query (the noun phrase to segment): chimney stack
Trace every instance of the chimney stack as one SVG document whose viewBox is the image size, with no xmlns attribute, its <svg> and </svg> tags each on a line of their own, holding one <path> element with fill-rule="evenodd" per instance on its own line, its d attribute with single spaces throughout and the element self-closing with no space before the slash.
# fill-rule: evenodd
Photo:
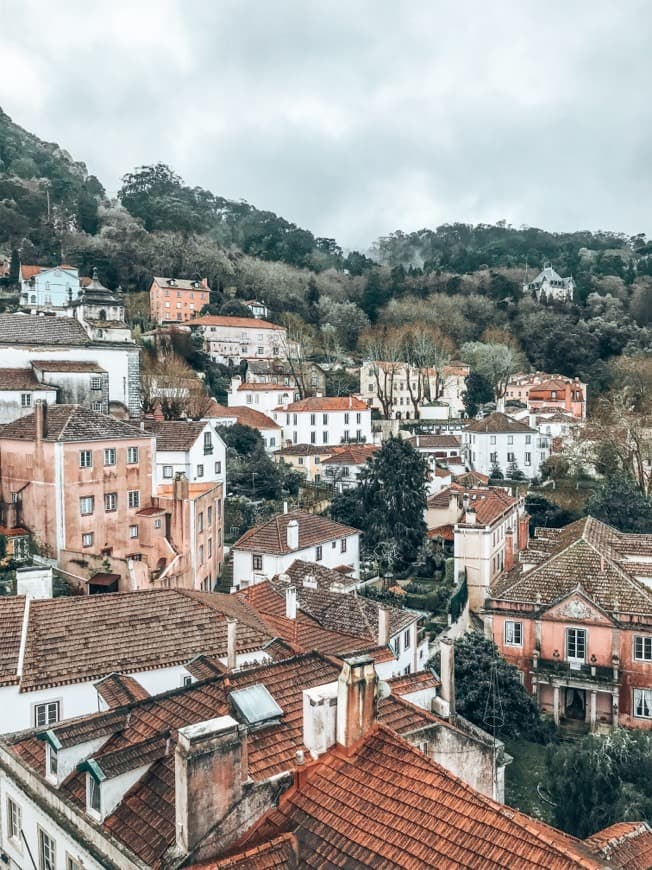
<svg viewBox="0 0 652 870">
<path fill-rule="evenodd" d="M 236 669 L 237 653 L 237 619 L 232 617 L 227 617 L 227 667 L 228 671 L 232 671 Z"/>
<path fill-rule="evenodd" d="M 513 531 L 510 527 L 505 533 L 505 544 L 504 567 L 505 571 L 509 571 L 513 568 L 514 562 L 513 532 Z"/>
<path fill-rule="evenodd" d="M 287 537 L 287 547 L 292 551 L 299 549 L 299 525 L 297 519 L 293 519 L 288 522 L 286 535 Z"/>
<path fill-rule="evenodd" d="M 289 586 L 286 590 L 286 618 L 293 620 L 296 620 L 297 612 L 297 592 L 295 586 Z"/>
<path fill-rule="evenodd" d="M 455 717 L 456 710 L 455 703 L 455 681 L 454 658 L 454 642 L 450 639 L 445 637 L 440 640 L 440 653 L 441 661 L 440 670 L 441 682 L 440 695 L 443 700 L 447 702 L 449 710 L 449 716 L 452 721 Z"/>
<path fill-rule="evenodd" d="M 317 758 L 328 750 L 336 741 L 337 704 L 338 682 L 331 683 L 308 689 L 303 691 L 303 742 L 313 758 Z"/>
<path fill-rule="evenodd" d="M 246 727 L 240 725 L 230 716 L 223 716 L 179 729 L 175 757 L 175 802 L 177 847 L 185 853 L 192 851 L 207 833 L 229 813 L 241 800 L 243 792 L 242 785 L 248 778 Z"/>
<path fill-rule="evenodd" d="M 390 613 L 388 609 L 382 606 L 378 607 L 378 636 L 377 640 L 378 646 L 385 646 L 389 643 L 390 635 Z"/>
<path fill-rule="evenodd" d="M 345 660 L 338 682 L 337 701 L 337 742 L 345 748 L 352 748 L 367 733 L 374 723 L 377 679 L 374 662 L 371 656 L 363 655 Z"/>
<path fill-rule="evenodd" d="M 47 403 L 42 400 L 38 400 L 34 403 L 35 425 L 35 438 L 36 442 L 42 441 L 47 435 Z"/>
<path fill-rule="evenodd" d="M 523 513 L 519 513 L 518 522 L 518 549 L 520 553 L 527 548 L 529 541 L 529 515 L 524 511 Z"/>
<path fill-rule="evenodd" d="M 173 496 L 175 500 L 186 500 L 189 496 L 189 485 L 188 480 L 184 472 L 176 472 L 173 484 Z"/>
</svg>

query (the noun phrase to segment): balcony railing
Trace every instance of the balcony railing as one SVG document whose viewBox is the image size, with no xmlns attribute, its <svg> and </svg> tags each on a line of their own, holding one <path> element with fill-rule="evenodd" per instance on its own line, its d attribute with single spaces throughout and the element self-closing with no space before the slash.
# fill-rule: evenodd
<svg viewBox="0 0 652 870">
<path fill-rule="evenodd" d="M 614 680 L 614 667 L 595 665 L 588 663 L 577 663 L 554 659 L 549 660 L 539 658 L 538 666 L 534 668 L 534 672 L 542 677 L 556 677 L 571 681 L 616 684 L 618 680 Z"/>
</svg>

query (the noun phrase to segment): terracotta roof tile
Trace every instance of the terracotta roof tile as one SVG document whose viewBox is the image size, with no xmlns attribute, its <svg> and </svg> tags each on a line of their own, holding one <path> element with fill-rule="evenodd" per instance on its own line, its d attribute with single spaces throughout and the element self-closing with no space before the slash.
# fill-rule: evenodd
<svg viewBox="0 0 652 870">
<path fill-rule="evenodd" d="M 323 461 L 322 465 L 364 465 L 378 452 L 379 448 L 374 445 L 351 445 L 342 449 L 337 449 Z"/>
<path fill-rule="evenodd" d="M 77 405 L 53 405 L 47 405 L 45 441 L 77 441 L 81 442 L 94 440 L 143 438 L 147 436 L 138 428 L 109 415 L 105 415 Z M 36 441 L 36 417 L 34 411 L 32 413 L 0 427 L 0 439 Z"/>
<path fill-rule="evenodd" d="M 452 435 L 438 434 L 421 434 L 413 436 L 407 440 L 411 445 L 417 449 L 428 450 L 440 450 L 459 449 L 461 445 L 461 440 Z"/>
<path fill-rule="evenodd" d="M 295 837 L 290 832 L 274 838 L 267 842 L 227 857 L 188 866 L 188 870 L 292 870 L 298 866 L 297 846 Z"/>
<path fill-rule="evenodd" d="M 193 319 L 190 323 L 191 326 L 208 326 L 231 327 L 241 329 L 246 328 L 275 330 L 285 332 L 285 328 L 279 325 L 255 318 L 235 317 L 206 315 Z"/>
<path fill-rule="evenodd" d="M 187 451 L 191 449 L 206 427 L 205 422 L 189 421 L 163 421 L 145 420 L 145 430 L 156 437 L 156 447 L 158 451 Z"/>
<path fill-rule="evenodd" d="M 18 682 L 17 671 L 23 623 L 24 619 L 26 600 L 25 596 L 0 598 L 0 610 L 2 629 L 0 633 L 0 685 L 14 684 Z"/>
<path fill-rule="evenodd" d="M 119 707 L 129 703 L 149 697 L 149 692 L 134 678 L 126 674 L 113 673 L 99 681 L 95 685 L 96 690 L 105 702 L 109 708 Z"/>
<path fill-rule="evenodd" d="M 209 292 L 209 288 L 201 283 L 201 280 L 181 278 L 170 278 L 166 276 L 154 276 L 153 281 L 157 283 L 161 288 L 179 290 L 192 290 L 200 292 Z M 174 282 L 172 285 L 170 281 Z"/>
<path fill-rule="evenodd" d="M 223 407 L 213 400 L 208 411 L 203 416 L 212 419 L 226 418 L 226 419 L 234 417 L 239 424 L 258 429 L 280 429 L 282 428 L 278 423 L 268 416 L 252 408 L 244 406 Z"/>
<path fill-rule="evenodd" d="M 82 346 L 90 346 L 92 342 L 81 323 L 74 318 L 64 317 L 37 316 L 17 314 L 1 314 L 0 319 L 0 345 L 15 345 Z"/>
<path fill-rule="evenodd" d="M 265 523 L 249 530 L 233 545 L 232 549 L 252 551 L 270 554 L 285 554 L 293 552 L 287 543 L 287 528 L 290 521 L 297 520 L 299 529 L 299 550 L 312 546 L 352 535 L 359 534 L 359 530 L 335 522 L 327 518 L 299 510 L 280 514 Z"/>
<path fill-rule="evenodd" d="M 32 391 L 38 390 L 56 392 L 56 388 L 39 382 L 30 368 L 0 368 L 0 390 L 5 391 L 15 390 Z"/>
<path fill-rule="evenodd" d="M 304 412 L 313 411 L 317 412 L 342 411 L 369 411 L 367 403 L 358 398 L 353 396 L 345 397 L 309 397 L 283 406 L 282 410 L 294 412 Z"/>
<path fill-rule="evenodd" d="M 386 681 L 390 686 L 393 694 L 400 696 L 425 689 L 438 688 L 441 684 L 440 680 L 435 677 L 431 671 L 421 671 L 415 673 L 391 678 Z"/>
<path fill-rule="evenodd" d="M 605 858 L 611 866 L 626 868 L 630 870 L 649 870 L 652 866 L 652 829 L 649 824 L 638 822 L 616 823 L 586 839 L 587 844 L 600 856 Z"/>
<path fill-rule="evenodd" d="M 20 263 L 20 272 L 22 279 L 26 281 L 35 276 L 45 269 L 50 268 L 37 265 L 27 265 Z"/>
<path fill-rule="evenodd" d="M 465 431 L 476 433 L 518 433 L 529 434 L 536 433 L 536 430 L 522 423 L 518 422 L 501 412 L 494 412 L 480 420 L 474 420 L 465 427 Z"/>
</svg>

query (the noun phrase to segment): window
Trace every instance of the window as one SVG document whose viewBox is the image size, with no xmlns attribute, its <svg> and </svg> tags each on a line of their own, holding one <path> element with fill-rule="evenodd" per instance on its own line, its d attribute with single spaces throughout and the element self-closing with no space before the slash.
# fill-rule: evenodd
<svg viewBox="0 0 652 870">
<path fill-rule="evenodd" d="M 7 800 L 7 830 L 9 838 L 20 843 L 22 826 L 22 811 L 19 805 L 9 798 Z"/>
<path fill-rule="evenodd" d="M 652 661 L 652 636 L 634 636 L 634 659 L 638 661 Z"/>
<path fill-rule="evenodd" d="M 325 413 L 323 415 L 323 425 L 327 425 L 328 423 L 328 415 L 329 414 Z"/>
<path fill-rule="evenodd" d="M 394 638 L 391 642 L 391 647 L 395 655 L 398 656 L 400 655 L 400 635 Z"/>
<path fill-rule="evenodd" d="M 89 773 L 87 773 L 87 804 L 88 810 L 101 816 L 101 800 L 100 783 Z"/>
<path fill-rule="evenodd" d="M 92 402 L 91 405 L 91 410 L 100 413 L 102 412 L 102 402 Z"/>
<path fill-rule="evenodd" d="M 140 490 L 134 490 L 132 491 L 128 491 L 128 504 L 129 508 L 140 508 Z"/>
<path fill-rule="evenodd" d="M 117 493 L 106 493 L 104 496 L 104 502 L 105 512 L 113 512 L 117 510 Z"/>
<path fill-rule="evenodd" d="M 264 348 L 263 346 L 259 346 L 257 349 L 258 356 L 259 355 L 263 355 L 264 353 Z"/>
<path fill-rule="evenodd" d="M 209 538 L 207 542 L 207 557 L 210 559 L 212 556 L 212 538 Z"/>
<path fill-rule="evenodd" d="M 156 529 L 160 529 L 162 524 L 160 519 L 155 519 L 154 522 L 154 528 Z"/>
<path fill-rule="evenodd" d="M 349 423 L 350 414 L 348 412 L 344 414 L 344 421 L 345 425 L 348 425 Z"/>
<path fill-rule="evenodd" d="M 527 467 L 531 465 L 531 455 L 530 451 L 525 453 L 524 463 Z"/>
<path fill-rule="evenodd" d="M 263 567 L 263 559 L 262 555 L 258 554 L 253 554 L 252 559 L 252 566 L 254 571 L 261 571 Z"/>
<path fill-rule="evenodd" d="M 512 435 L 508 435 L 508 440 L 507 438 L 508 445 L 513 445 L 514 441 L 514 436 Z"/>
<path fill-rule="evenodd" d="M 199 479 L 200 478 L 204 476 L 204 465 L 202 464 L 198 464 L 197 467 L 196 471 L 196 475 Z"/>
<path fill-rule="evenodd" d="M 207 525 L 210 527 L 212 524 L 212 506 L 208 506 L 207 511 Z"/>
<path fill-rule="evenodd" d="M 79 860 L 76 859 L 69 855 L 66 855 L 66 870 L 82 870 L 82 865 Z"/>
<path fill-rule="evenodd" d="M 312 444 L 315 444 L 316 442 L 316 433 L 315 431 L 311 431 L 310 436 L 310 440 Z"/>
<path fill-rule="evenodd" d="M 340 544 L 340 549 L 341 553 L 343 553 L 347 552 L 347 540 L 346 538 L 342 538 Z"/>
<path fill-rule="evenodd" d="M 323 431 L 323 435 L 322 440 L 323 440 L 323 444 L 328 444 L 328 433 L 327 431 Z"/>
<path fill-rule="evenodd" d="M 495 445 L 496 443 L 496 437 L 495 435 L 491 435 L 490 438 L 490 443 L 491 445 Z"/>
<path fill-rule="evenodd" d="M 361 423 L 361 413 L 358 412 L 356 415 L 356 422 L 359 426 Z"/>
<path fill-rule="evenodd" d="M 510 463 L 515 461 L 515 454 L 512 452 L 508 452 L 507 455 L 507 461 L 510 462 Z"/>
<path fill-rule="evenodd" d="M 634 716 L 637 718 L 641 718 L 652 719 L 652 689 L 639 688 L 635 688 L 633 692 L 634 700 Z"/>
<path fill-rule="evenodd" d="M 91 376 L 91 390 L 101 390 L 102 386 L 102 381 L 101 377 L 95 376 Z"/>
<path fill-rule="evenodd" d="M 163 468 L 163 478 L 166 479 L 171 479 L 173 476 L 173 466 L 169 465 L 164 465 Z"/>
<path fill-rule="evenodd" d="M 212 436 L 210 432 L 204 432 L 204 455 L 212 454 L 213 450 Z"/>
<path fill-rule="evenodd" d="M 104 451 L 104 466 L 112 466 L 116 464 L 116 450 L 113 448 L 106 448 Z"/>
<path fill-rule="evenodd" d="M 409 649 L 411 642 L 411 633 L 410 629 L 408 629 L 404 631 L 403 641 L 403 645 L 405 650 Z"/>
<path fill-rule="evenodd" d="M 37 729 L 48 725 L 55 724 L 60 720 L 60 701 L 54 701 L 34 705 L 34 724 Z"/>
<path fill-rule="evenodd" d="M 299 466 L 303 466 L 304 464 L 304 457 L 300 456 L 298 458 L 298 464 Z"/>
<path fill-rule="evenodd" d="M 313 412 L 311 415 L 310 413 L 310 424 L 311 426 L 315 426 L 316 424 L 316 416 Z"/>
<path fill-rule="evenodd" d="M 82 547 L 89 547 L 93 546 L 94 538 L 94 533 L 84 533 L 82 536 Z"/>
<path fill-rule="evenodd" d="M 494 452 L 490 453 L 490 461 L 492 464 L 497 463 L 498 459 L 498 454 L 497 452 Z"/>
<path fill-rule="evenodd" d="M 93 513 L 94 509 L 94 496 L 90 496 L 86 497 L 80 497 L 80 515 L 89 515 Z"/>
<path fill-rule="evenodd" d="M 571 662 L 584 662 L 586 653 L 586 630 L 583 629 L 569 628 L 566 633 L 566 645 L 567 659 Z"/>
<path fill-rule="evenodd" d="M 138 463 L 139 459 L 139 447 L 128 447 L 127 452 L 127 463 L 132 464 Z"/>
<path fill-rule="evenodd" d="M 21 407 L 31 407 L 32 403 L 32 393 L 21 393 Z"/>
<path fill-rule="evenodd" d="M 39 870 L 56 870 L 56 856 L 55 843 L 54 839 L 47 834 L 44 830 L 39 827 L 38 832 L 39 856 Z"/>
<path fill-rule="evenodd" d="M 183 687 L 187 687 L 191 686 L 193 681 L 191 675 L 184 675 L 182 678 L 182 685 Z"/>
<path fill-rule="evenodd" d="M 58 755 L 57 750 L 53 748 L 50 744 L 48 744 L 46 753 L 47 757 L 47 774 L 51 777 L 56 780 L 58 773 Z"/>
<path fill-rule="evenodd" d="M 130 525 L 129 528 L 129 535 L 130 539 L 137 538 L 139 533 L 138 530 L 138 525 L 136 524 L 134 525 Z"/>
<path fill-rule="evenodd" d="M 526 445 L 527 445 L 531 444 L 532 438 L 532 436 L 530 435 L 526 435 L 525 440 Z"/>
<path fill-rule="evenodd" d="M 204 548 L 203 544 L 199 546 L 199 564 L 202 565 L 204 564 Z"/>
<path fill-rule="evenodd" d="M 198 532 L 203 532 L 204 524 L 204 516 L 203 512 L 199 512 L 197 520 L 198 528 Z"/>
<path fill-rule="evenodd" d="M 293 415 L 293 425 L 296 426 L 297 426 L 298 418 L 297 414 L 295 412 Z"/>
<path fill-rule="evenodd" d="M 317 545 L 316 547 L 316 551 L 315 560 L 317 561 L 321 561 L 323 556 L 323 552 L 322 545 Z"/>
<path fill-rule="evenodd" d="M 79 461 L 80 468 L 91 468 L 93 464 L 92 459 L 92 450 L 81 450 L 80 453 L 80 463 Z"/>
<path fill-rule="evenodd" d="M 216 461 L 214 467 L 214 473 L 217 474 L 221 474 L 221 461 Z"/>
<path fill-rule="evenodd" d="M 522 623 L 509 620 L 506 619 L 504 632 L 505 634 L 505 645 L 522 646 Z"/>
</svg>

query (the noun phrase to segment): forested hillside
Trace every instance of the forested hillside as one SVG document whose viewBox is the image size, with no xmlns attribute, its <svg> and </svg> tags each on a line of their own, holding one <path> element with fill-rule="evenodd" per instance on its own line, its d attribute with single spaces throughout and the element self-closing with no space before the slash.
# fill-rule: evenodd
<svg viewBox="0 0 652 870">
<path fill-rule="evenodd" d="M 14 280 L 19 256 L 28 263 L 70 262 L 87 275 L 96 265 L 102 281 L 110 287 L 123 287 L 133 322 L 147 328 L 146 294 L 153 274 L 206 276 L 213 291 L 210 311 L 241 311 L 236 301 L 258 296 L 270 306 L 272 319 L 287 321 L 313 357 L 332 362 L 358 355 L 426 352 L 415 333 L 428 331 L 427 352 L 453 357 L 472 342 L 509 344 L 521 364 L 582 377 L 591 381 L 593 394 L 607 387 L 613 376 L 612 361 L 623 354 L 634 356 L 650 352 L 652 316 L 652 246 L 642 233 L 633 237 L 605 232 L 554 233 L 527 227 L 451 224 L 411 233 L 395 232 L 376 241 L 369 256 L 356 252 L 345 253 L 335 240 L 320 238 L 279 216 L 184 183 L 169 167 L 161 164 L 136 169 L 125 174 L 118 201 L 107 201 L 101 183 L 57 145 L 45 143 L 16 125 L 0 111 L 0 253 L 12 255 Z M 563 275 L 573 275 L 577 284 L 576 303 L 540 305 L 521 290 L 526 267 L 532 279 L 547 260 Z"/>
</svg>

